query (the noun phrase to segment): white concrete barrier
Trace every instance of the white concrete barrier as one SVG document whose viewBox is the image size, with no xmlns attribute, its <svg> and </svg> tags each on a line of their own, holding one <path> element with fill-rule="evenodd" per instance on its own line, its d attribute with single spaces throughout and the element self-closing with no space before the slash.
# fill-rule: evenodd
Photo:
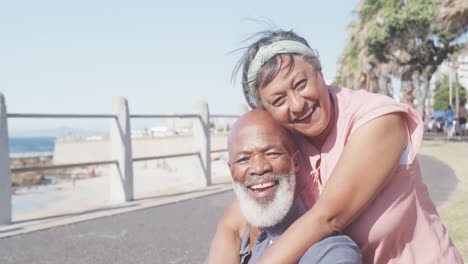
<svg viewBox="0 0 468 264">
<path fill-rule="evenodd" d="M 196 108 L 196 112 L 201 116 L 197 122 L 194 122 L 193 133 L 193 143 L 195 151 L 199 152 L 201 162 L 202 166 L 202 173 L 206 180 L 206 186 L 211 185 L 212 180 L 211 177 L 211 160 L 210 131 L 209 112 L 208 103 L 201 101 L 203 102 L 199 102 Z"/>
<path fill-rule="evenodd" d="M 0 92 L 0 225 L 6 225 L 10 223 L 12 218 L 11 199 L 11 186 L 10 169 L 9 146 L 9 142 L 7 120 L 7 111 L 6 104 L 4 96 Z"/>
<path fill-rule="evenodd" d="M 128 104 L 126 99 L 122 97 L 115 98 L 114 107 L 114 113 L 118 118 L 115 120 L 111 120 L 110 131 L 111 153 L 111 160 L 117 160 L 117 166 L 113 166 L 112 172 L 109 178 L 110 182 L 110 191 L 109 193 L 111 202 L 121 203 L 134 200 L 133 179 L 133 164 L 132 157 L 131 134 L 130 122 Z"/>
</svg>

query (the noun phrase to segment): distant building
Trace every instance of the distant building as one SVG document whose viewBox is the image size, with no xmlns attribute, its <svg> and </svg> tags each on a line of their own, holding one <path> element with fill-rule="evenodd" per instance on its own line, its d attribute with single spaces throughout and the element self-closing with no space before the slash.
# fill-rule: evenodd
<svg viewBox="0 0 468 264">
<path fill-rule="evenodd" d="M 468 55 L 464 55 L 466 56 L 460 56 L 458 60 L 459 65 L 457 73 L 458 75 L 458 80 L 461 85 L 466 89 L 468 89 Z"/>
<path fill-rule="evenodd" d="M 188 118 L 167 118 L 166 121 L 166 125 L 170 130 L 174 132 L 174 134 L 190 134 L 192 130 L 194 119 Z M 194 120 L 197 121 L 199 120 Z"/>
<path fill-rule="evenodd" d="M 150 135 L 151 136 L 169 136 L 174 135 L 177 133 L 173 129 L 166 126 L 155 126 L 157 127 L 152 127 L 149 129 Z"/>
<path fill-rule="evenodd" d="M 431 114 L 434 109 L 432 108 L 434 101 L 434 93 L 435 83 L 441 78 L 446 75 L 449 76 L 451 66 L 447 60 L 441 64 L 436 72 L 433 76 L 431 80 L 430 89 L 428 96 L 428 100 L 426 102 L 426 113 Z M 457 75 L 459 84 L 466 89 L 468 89 L 468 55 L 462 55 L 458 57 L 458 68 L 456 73 Z M 455 87 L 453 87 L 453 95 L 455 98 Z M 455 73 L 452 77 L 455 78 Z M 468 104 L 464 105 L 468 107 Z M 452 80 L 455 82 L 455 79 Z"/>
</svg>

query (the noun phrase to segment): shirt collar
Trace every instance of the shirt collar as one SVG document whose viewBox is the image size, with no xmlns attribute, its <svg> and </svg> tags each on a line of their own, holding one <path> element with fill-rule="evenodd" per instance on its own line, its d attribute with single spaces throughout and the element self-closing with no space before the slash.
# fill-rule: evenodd
<svg viewBox="0 0 468 264">
<path fill-rule="evenodd" d="M 250 232 L 248 227 L 247 227 L 242 239 L 240 251 L 240 263 L 246 263 L 246 259 L 250 254 L 250 245 L 249 234 Z"/>
<path fill-rule="evenodd" d="M 300 198 L 296 197 L 290 210 L 285 218 L 278 224 L 272 227 L 266 228 L 260 232 L 257 238 L 256 244 L 268 239 L 275 241 L 287 228 L 301 216 L 306 212 L 305 208 Z M 250 231 L 247 227 L 242 239 L 240 251 L 240 263 L 246 263 L 245 260 L 251 253 L 250 248 Z"/>
<path fill-rule="evenodd" d="M 300 198 L 296 197 L 291 208 L 285 218 L 279 223 L 271 227 L 266 228 L 262 230 L 258 237 L 258 240 L 262 239 L 266 239 L 268 237 L 273 240 L 275 240 L 284 233 L 289 226 L 293 223 L 301 216 L 305 213 L 305 208 Z M 266 235 L 262 235 L 263 232 Z"/>
</svg>

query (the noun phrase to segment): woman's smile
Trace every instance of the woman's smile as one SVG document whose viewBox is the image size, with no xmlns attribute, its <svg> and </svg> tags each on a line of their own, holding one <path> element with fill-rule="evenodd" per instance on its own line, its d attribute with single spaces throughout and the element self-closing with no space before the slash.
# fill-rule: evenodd
<svg viewBox="0 0 468 264">
<path fill-rule="evenodd" d="M 315 116 L 316 110 L 318 106 L 318 104 L 314 104 L 309 110 L 299 117 L 293 119 L 292 122 L 295 123 L 310 123 Z"/>
</svg>

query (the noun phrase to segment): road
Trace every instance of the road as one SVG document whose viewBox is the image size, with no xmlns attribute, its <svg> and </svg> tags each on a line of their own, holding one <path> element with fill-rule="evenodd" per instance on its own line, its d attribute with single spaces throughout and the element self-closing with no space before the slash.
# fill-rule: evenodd
<svg viewBox="0 0 468 264">
<path fill-rule="evenodd" d="M 94 220 L 8 238 L 0 239 L 0 263 L 22 263 L 26 264 L 59 263 L 111 263 L 115 264 L 142 263 L 166 263 L 171 264 L 182 263 L 187 264 L 203 262 L 209 248 L 209 244 L 215 230 L 216 224 L 226 206 L 233 197 L 233 192 L 228 192 L 204 197 L 192 200 Z M 429 188 L 431 196 L 437 205 L 441 205 L 450 195 L 454 191 L 456 184 L 456 178 L 451 169 L 443 163 L 427 156 L 419 155 L 419 159 L 422 166 L 425 181 Z"/>
</svg>

